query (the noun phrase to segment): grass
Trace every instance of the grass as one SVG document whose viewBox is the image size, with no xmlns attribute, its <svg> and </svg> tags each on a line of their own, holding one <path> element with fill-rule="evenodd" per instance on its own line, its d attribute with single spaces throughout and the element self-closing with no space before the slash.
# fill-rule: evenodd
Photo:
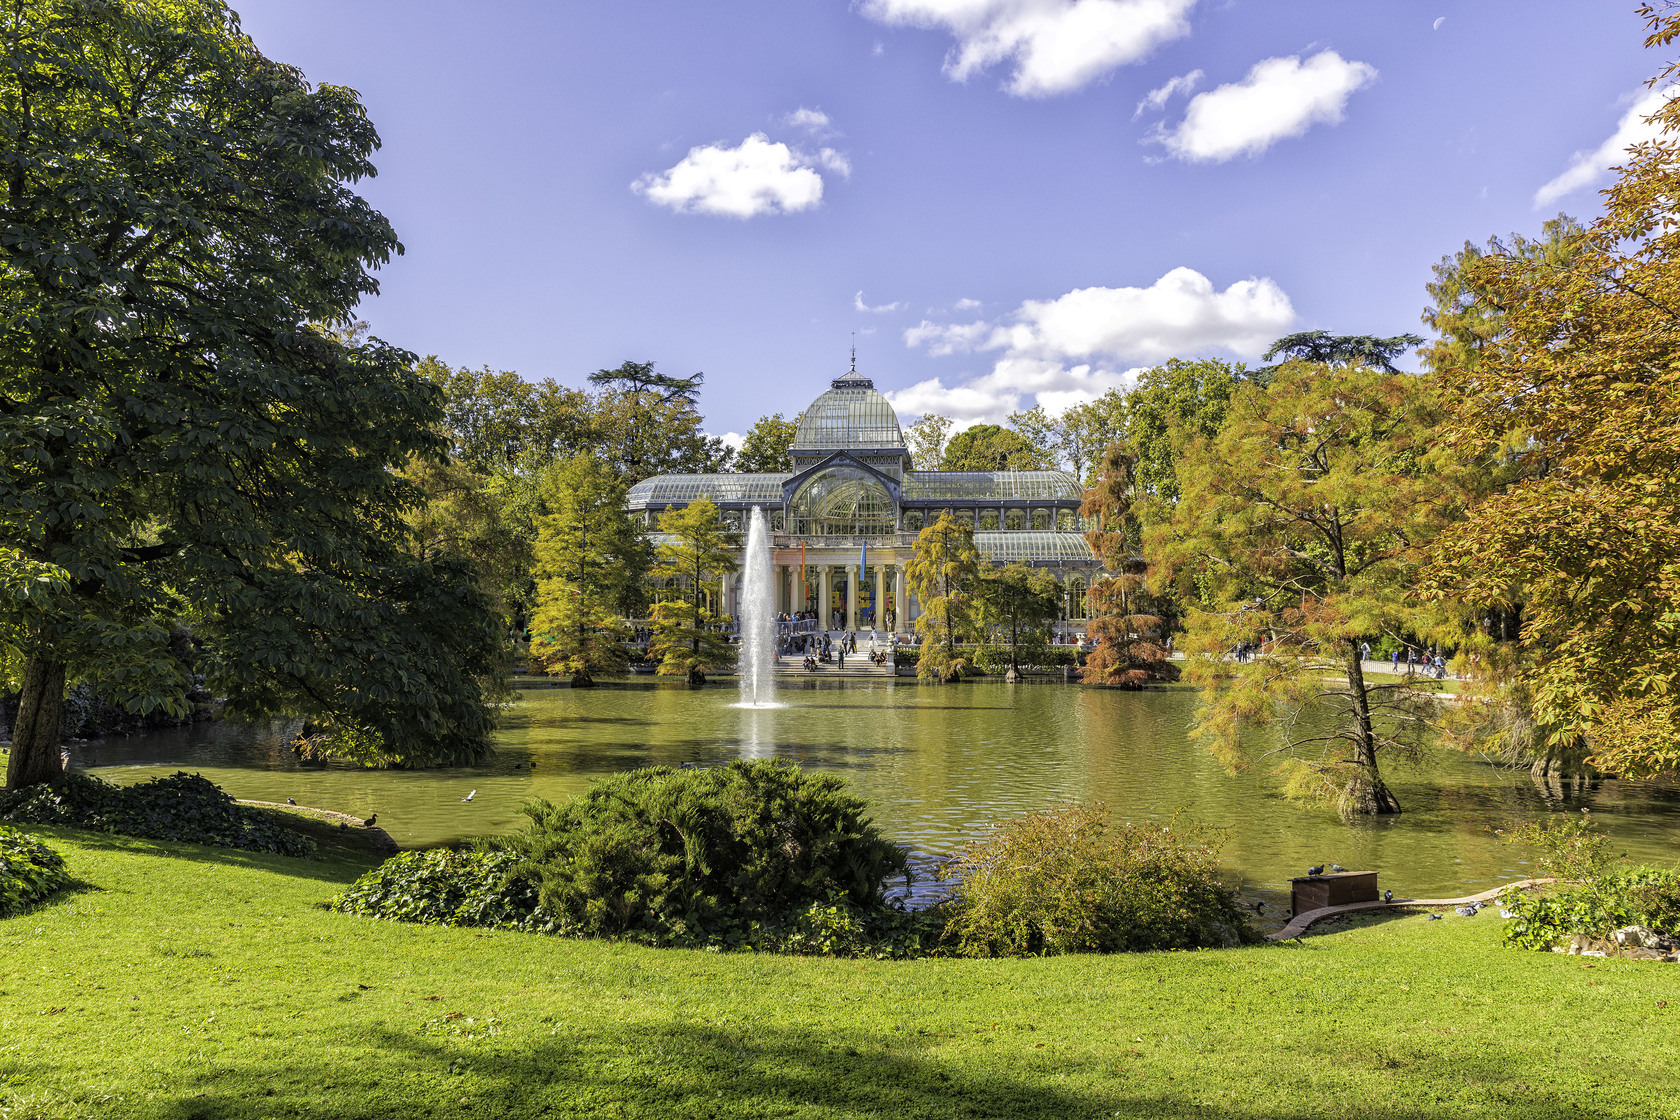
<svg viewBox="0 0 1680 1120">
<path fill-rule="evenodd" d="M 1284 945 L 1214 952 L 1006 961 L 869 962 L 713 954 L 391 924 L 329 913 L 316 905 L 368 865 L 368 855 L 328 836 L 319 859 L 300 860 L 38 828 L 85 886 L 0 925 L 0 1117 L 763 1117 L 1173 1117 L 1177 1118 L 1680 1117 L 1680 971 L 1675 966 L 1525 953 L 1497 948 L 1498 920 L 1382 916 Z"/>
</svg>

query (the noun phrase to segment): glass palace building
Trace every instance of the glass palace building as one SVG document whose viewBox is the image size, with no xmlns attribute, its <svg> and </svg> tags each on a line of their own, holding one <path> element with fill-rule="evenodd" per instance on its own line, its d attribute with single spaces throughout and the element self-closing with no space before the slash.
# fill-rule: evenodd
<svg viewBox="0 0 1680 1120">
<path fill-rule="evenodd" d="M 709 496 L 729 526 L 745 530 L 753 507 L 763 507 L 773 535 L 778 611 L 789 615 L 814 611 L 824 627 L 908 631 L 919 610 L 903 578 L 918 532 L 948 509 L 972 526 L 981 557 L 997 565 L 1020 561 L 1054 572 L 1063 586 L 1067 617 L 1084 617 L 1085 592 L 1101 567 L 1084 538 L 1078 510 L 1083 495 L 1077 479 L 1064 471 L 949 472 L 912 470 L 910 455 L 893 406 L 855 369 L 837 379 L 800 415 L 791 454 L 792 474 L 663 475 L 643 481 L 629 491 L 627 506 L 655 535 L 660 513 Z M 724 580 L 722 611 L 736 614 L 739 575 Z"/>
</svg>

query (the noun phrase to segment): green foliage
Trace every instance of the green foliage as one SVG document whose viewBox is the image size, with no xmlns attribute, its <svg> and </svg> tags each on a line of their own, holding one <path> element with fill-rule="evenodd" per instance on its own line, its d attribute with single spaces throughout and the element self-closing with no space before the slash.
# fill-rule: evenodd
<svg viewBox="0 0 1680 1120">
<path fill-rule="evenodd" d="M 1246 924 L 1233 892 L 1220 882 L 1211 836 L 1203 829 L 1113 822 L 1106 807 L 1072 804 L 1063 808 L 1028 814 L 985 831 L 940 868 L 939 877 L 957 883 L 946 902 L 948 940 L 964 956 L 1043 956 L 1076 953 L 1225 947 L 1257 939 Z"/>
<path fill-rule="evenodd" d="M 1288 335 L 1276 340 L 1264 354 L 1262 360 L 1270 361 L 1281 356 L 1285 361 L 1303 361 L 1324 364 L 1343 364 L 1356 363 L 1392 374 L 1398 372 L 1392 361 L 1407 349 L 1420 344 L 1425 340 L 1411 333 L 1390 337 L 1360 336 L 1333 336 L 1321 329 Z"/>
<path fill-rule="evenodd" d="M 667 585 L 666 598 L 655 605 L 653 613 L 654 632 L 648 654 L 659 662 L 659 674 L 684 676 L 693 684 L 702 683 L 706 670 L 734 663 L 736 650 L 722 633 L 713 627 L 713 614 L 704 606 L 708 594 L 715 597 L 718 578 L 738 568 L 735 551 L 739 546 L 738 535 L 723 528 L 718 509 L 709 497 L 702 497 L 685 507 L 667 510 L 660 518 L 660 530 L 675 539 L 658 547 L 658 563 L 652 574 Z"/>
<path fill-rule="evenodd" d="M 922 605 L 922 612 L 915 622 L 916 630 L 924 636 L 918 661 L 918 677 L 944 681 L 959 680 L 970 664 L 957 645 L 973 638 L 979 625 L 979 605 L 974 593 L 979 579 L 979 556 L 974 544 L 972 528 L 947 510 L 918 534 L 912 558 L 905 568 L 907 585 Z"/>
<path fill-rule="evenodd" d="M 790 921 L 812 904 L 843 898 L 852 907 L 867 910 L 882 907 L 882 882 L 891 874 L 908 874 L 905 851 L 882 838 L 866 814 L 866 805 L 833 776 L 808 774 L 786 763 L 755 761 L 702 770 L 651 768 L 610 776 L 564 806 L 538 800 L 525 807 L 531 826 L 506 842 L 524 858 L 518 873 L 537 885 L 542 905 L 567 927 L 585 935 L 618 937 L 664 945 L 741 944 L 750 942 L 756 926 Z"/>
<path fill-rule="evenodd" d="M 35 0 L 12 8 L 0 46 L 0 123 L 8 157 L 6 231 L 0 250 L 0 631 L 39 670 L 19 718 L 7 783 L 19 788 L 58 773 L 57 704 L 67 675 L 138 712 L 181 708 L 188 681 L 167 650 L 171 622 L 195 612 L 209 686 L 234 713 L 296 715 L 363 728 L 393 754 L 432 761 L 479 756 L 492 722 L 476 679 L 494 667 L 499 635 L 487 603 L 460 562 L 417 560 L 406 551 L 401 515 L 418 497 L 396 471 L 414 455 L 441 454 L 441 392 L 413 371 L 413 354 L 341 331 L 360 300 L 378 291 L 373 271 L 402 250 L 390 225 L 350 188 L 371 174 L 378 137 L 353 90 L 320 83 L 262 56 L 220 0 L 149 3 Z"/>
<path fill-rule="evenodd" d="M 940 469 L 948 471 L 988 471 L 1044 469 L 1049 466 L 1041 450 L 1020 433 L 994 424 L 977 424 L 954 435 L 945 447 Z"/>
<path fill-rule="evenodd" d="M 734 468 L 743 473 L 792 473 L 793 467 L 789 452 L 797 432 L 797 423 L 786 419 L 779 412 L 760 417 L 747 432 L 737 453 Z"/>
<path fill-rule="evenodd" d="M 43 899 L 68 885 L 70 880 L 61 857 L 44 844 L 17 829 L 0 826 L 0 918 L 16 916 Z"/>
<path fill-rule="evenodd" d="M 1057 617 L 1060 607 L 1061 588 L 1051 571 L 1016 562 L 1002 567 L 989 566 L 981 570 L 976 592 L 982 609 L 981 616 L 985 624 L 1007 639 L 1005 666 L 1019 670 L 1021 663 L 1036 664 L 1040 652 L 1046 645 L 1044 626 Z"/>
<path fill-rule="evenodd" d="M 1232 397 L 1241 385 L 1253 382 L 1253 376 L 1243 365 L 1210 359 L 1191 361 L 1172 359 L 1141 374 L 1134 390 L 1124 397 L 1125 414 L 1124 433 L 1115 433 L 1091 452 L 1092 469 L 1105 449 L 1123 434 L 1128 447 L 1136 457 L 1135 476 L 1139 493 L 1155 499 L 1155 503 L 1140 512 L 1147 523 L 1163 519 L 1180 496 L 1176 465 L 1182 446 L 1192 438 L 1212 438 L 1221 428 Z"/>
<path fill-rule="evenodd" d="M 0 820 L 17 823 L 69 826 L 157 840 L 183 841 L 242 850 L 303 857 L 315 851 L 316 842 L 285 827 L 273 814 L 260 809 L 236 804 L 232 797 L 203 777 L 180 772 L 127 786 L 116 786 L 87 775 L 70 772 L 54 783 L 44 783 L 0 795 Z"/>
<path fill-rule="evenodd" d="M 328 904 L 335 911 L 403 922 L 552 932 L 552 924 L 540 908 L 533 885 L 511 874 L 521 861 L 514 852 L 491 850 L 457 850 L 444 848 L 399 853 L 359 878 Z"/>
<path fill-rule="evenodd" d="M 1680 936 L 1680 871 L 1647 867 L 1613 869 L 1588 881 L 1537 891 L 1508 891 L 1501 896 L 1501 904 L 1508 914 L 1501 935 L 1503 943 L 1514 948 L 1545 950 L 1564 943 L 1578 935 L 1602 939 L 1616 929 L 1636 924 L 1670 936 Z"/>
<path fill-rule="evenodd" d="M 550 466 L 543 476 L 543 490 L 552 513 L 542 518 L 536 547 L 537 607 L 531 627 L 531 658 L 555 671 L 571 674 L 575 684 L 588 683 L 594 673 L 622 670 L 626 662 L 623 620 L 630 606 L 638 601 L 651 558 L 649 544 L 624 510 L 625 488 L 600 461 L 586 454 Z"/>
<path fill-rule="evenodd" d="M 927 413 L 903 431 L 911 455 L 914 468 L 926 471 L 939 469 L 944 456 L 948 433 L 954 422 L 951 418 Z"/>
<path fill-rule="evenodd" d="M 1524 846 L 1529 850 L 1536 868 L 1544 875 L 1574 882 L 1589 882 L 1602 876 L 1618 859 L 1611 853 L 1608 836 L 1596 828 L 1589 816 L 1584 815 L 1525 824 L 1504 834 L 1507 842 Z"/>
</svg>

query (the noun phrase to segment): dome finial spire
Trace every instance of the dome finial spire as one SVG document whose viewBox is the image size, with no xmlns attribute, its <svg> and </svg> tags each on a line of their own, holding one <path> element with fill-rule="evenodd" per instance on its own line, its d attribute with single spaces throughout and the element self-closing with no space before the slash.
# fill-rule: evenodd
<svg viewBox="0 0 1680 1120">
<path fill-rule="evenodd" d="M 852 335 L 850 373 L 855 376 L 856 372 L 856 356 L 855 333 L 853 331 Z"/>
</svg>

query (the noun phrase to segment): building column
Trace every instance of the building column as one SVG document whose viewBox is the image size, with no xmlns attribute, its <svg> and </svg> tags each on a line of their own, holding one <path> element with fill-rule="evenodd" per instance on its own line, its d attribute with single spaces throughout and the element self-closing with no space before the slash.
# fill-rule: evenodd
<svg viewBox="0 0 1680 1120">
<path fill-rule="evenodd" d="M 774 569 L 775 577 L 772 613 L 780 614 L 784 612 L 783 602 L 787 584 L 787 565 L 776 564 Z"/>
<path fill-rule="evenodd" d="M 832 620 L 832 567 L 825 564 L 819 568 L 819 597 L 817 605 L 817 617 L 819 628 L 825 631 L 831 628 Z"/>
<path fill-rule="evenodd" d="M 883 563 L 879 563 L 875 566 L 874 593 L 872 598 L 873 618 L 873 628 L 880 630 L 885 630 L 886 604 L 887 583 L 886 578 L 887 566 Z"/>
<path fill-rule="evenodd" d="M 857 630 L 857 614 L 859 567 L 855 565 L 846 565 L 847 581 L 845 600 L 845 629 L 849 632 Z"/>
<path fill-rule="evenodd" d="M 894 590 L 896 614 L 896 632 L 901 633 L 908 633 L 910 629 L 910 621 L 908 617 L 908 604 L 906 570 L 903 564 L 894 566 Z"/>
</svg>

